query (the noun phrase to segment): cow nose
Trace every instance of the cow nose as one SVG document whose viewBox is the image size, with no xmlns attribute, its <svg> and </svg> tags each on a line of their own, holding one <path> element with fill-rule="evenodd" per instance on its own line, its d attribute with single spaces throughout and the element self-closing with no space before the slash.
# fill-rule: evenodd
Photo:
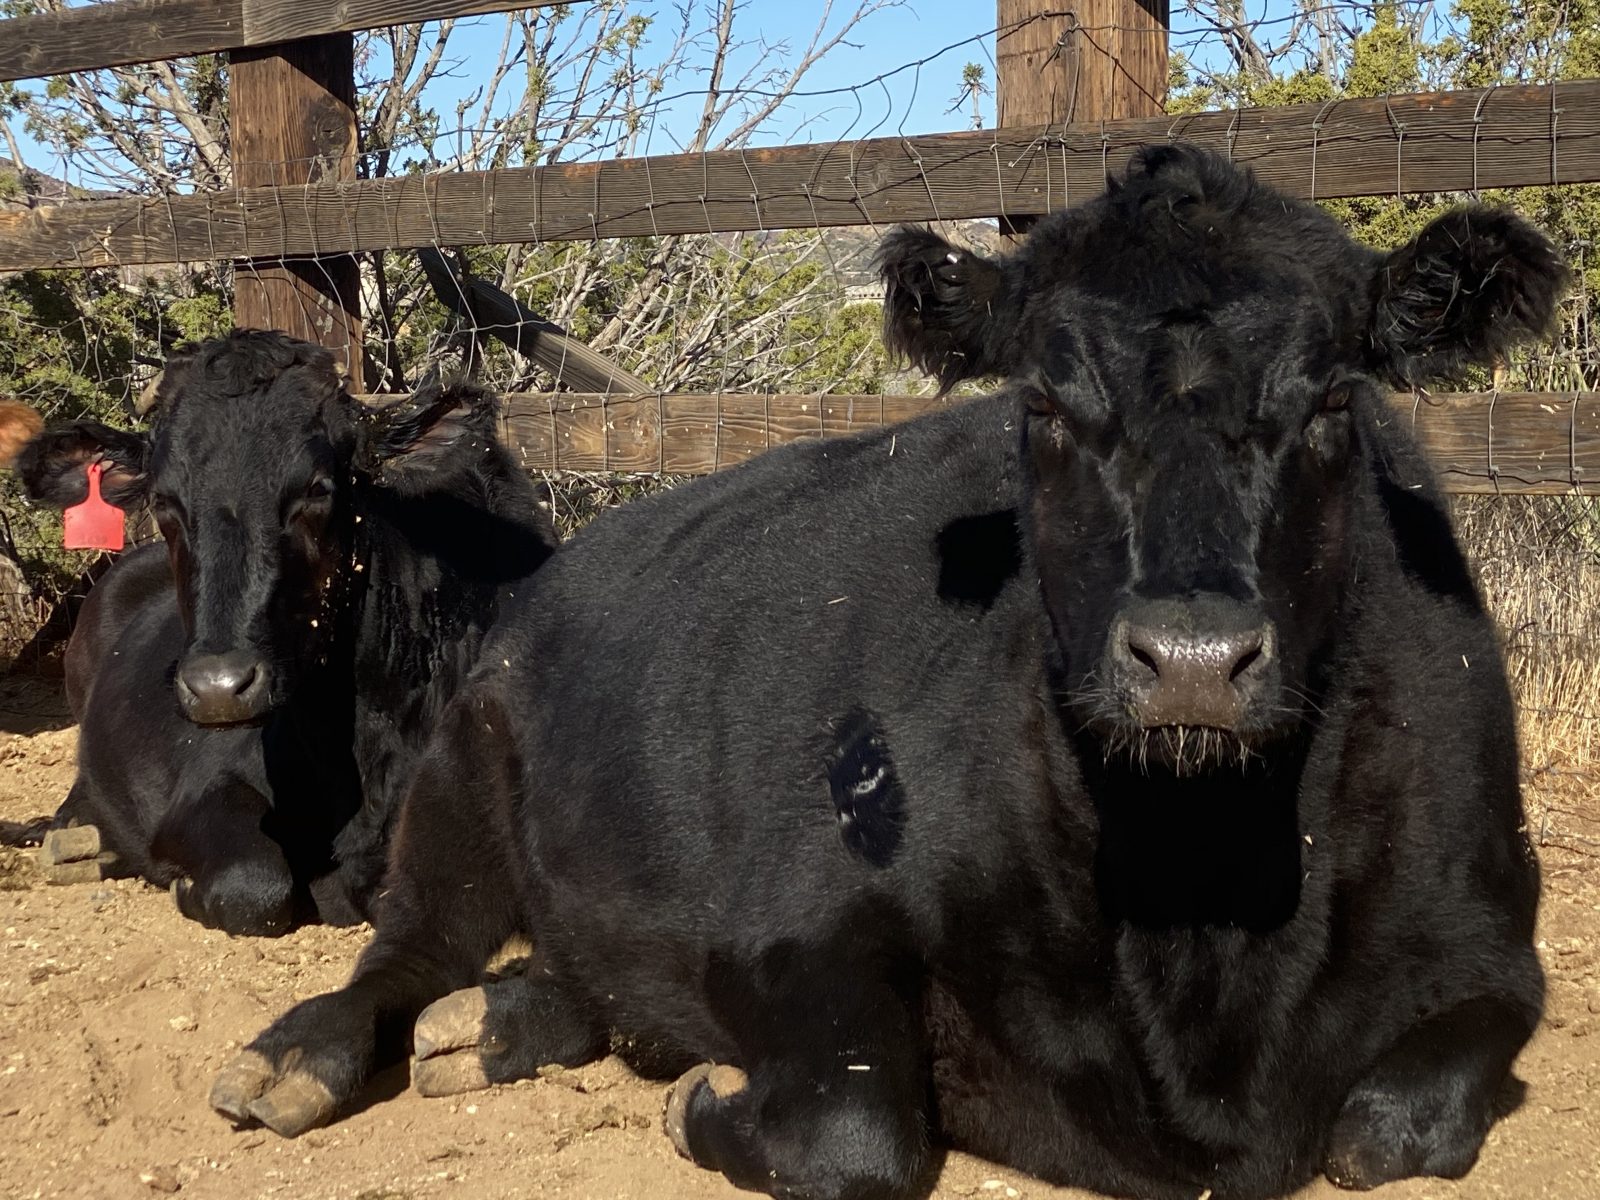
<svg viewBox="0 0 1600 1200">
<path fill-rule="evenodd" d="M 266 711 L 268 695 L 268 669 L 265 663 L 249 653 L 231 653 L 199 655 L 187 659 L 177 671 L 177 689 L 181 706 L 188 719 L 202 725 L 236 723 L 256 719 Z"/>
<path fill-rule="evenodd" d="M 1272 625 L 1244 605 L 1218 598 L 1203 603 L 1156 603 L 1132 606 L 1114 624 L 1110 647 L 1112 674 L 1131 700 L 1136 717 L 1144 728 L 1179 725 L 1234 729 L 1242 722 L 1248 705 L 1262 693 L 1274 665 L 1275 633 Z"/>
</svg>

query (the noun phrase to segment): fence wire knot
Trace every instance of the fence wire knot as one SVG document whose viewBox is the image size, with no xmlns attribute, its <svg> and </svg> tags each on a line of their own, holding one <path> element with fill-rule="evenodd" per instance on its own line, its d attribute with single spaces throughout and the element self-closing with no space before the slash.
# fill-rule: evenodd
<svg viewBox="0 0 1600 1200">
<path fill-rule="evenodd" d="M 1496 493 L 1500 494 L 1500 469 L 1495 461 L 1493 436 L 1494 432 L 1494 413 L 1500 391 L 1497 386 L 1491 390 L 1487 421 L 1486 440 L 1487 475 L 1495 484 Z"/>
<path fill-rule="evenodd" d="M 1326 102 L 1319 111 L 1310 126 L 1312 135 L 1310 177 L 1310 199 L 1314 201 L 1317 197 L 1317 173 L 1320 137 L 1326 115 L 1339 101 L 1335 99 Z"/>
<path fill-rule="evenodd" d="M 1556 81 L 1552 81 L 1550 88 L 1550 103 L 1551 179 L 1550 184 L 1555 185 L 1559 183 L 1558 139 L 1559 119 L 1564 110 L 1557 105 L 1557 96 Z"/>
<path fill-rule="evenodd" d="M 1398 118 L 1390 103 L 1391 97 L 1387 94 L 1383 97 L 1385 111 L 1396 139 L 1396 177 L 1395 194 L 1398 199 L 1403 195 L 1403 145 L 1407 124 Z"/>
<path fill-rule="evenodd" d="M 1569 483 L 1581 493 L 1583 486 L 1584 469 L 1577 462 L 1576 441 L 1579 402 L 1582 397 L 1582 393 L 1574 395 L 1569 412 Z"/>
<path fill-rule="evenodd" d="M 1472 192 L 1475 199 L 1480 191 L 1479 182 L 1479 149 L 1484 109 L 1488 101 L 1501 86 L 1495 84 L 1479 98 L 1473 114 L 1472 165 Z"/>
</svg>

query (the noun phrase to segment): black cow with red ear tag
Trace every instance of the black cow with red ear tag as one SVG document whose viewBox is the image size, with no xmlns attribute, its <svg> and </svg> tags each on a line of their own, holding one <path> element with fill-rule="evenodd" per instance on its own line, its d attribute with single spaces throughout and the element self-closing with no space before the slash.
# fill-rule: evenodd
<svg viewBox="0 0 1600 1200">
<path fill-rule="evenodd" d="M 946 1145 L 1058 1182 L 1146 1200 L 1283 1197 L 1322 1175 L 1347 1188 L 1471 1169 L 1544 996 L 1533 940 L 1539 874 L 1523 828 L 1514 713 L 1496 639 L 1421 451 L 1385 395 L 1395 380 L 1425 381 L 1537 337 L 1551 322 L 1567 273 L 1547 239 L 1515 215 L 1468 206 L 1389 255 L 1361 246 L 1317 207 L 1278 194 L 1223 157 L 1182 144 L 1145 148 L 1105 194 L 1042 220 L 1012 255 L 988 260 L 918 230 L 893 233 L 882 250 L 888 340 L 946 383 L 997 374 L 997 393 L 883 431 L 783 447 L 737 468 L 603 514 L 555 555 L 487 639 L 479 665 L 445 712 L 408 792 L 376 933 L 346 987 L 296 1005 L 218 1074 L 211 1103 L 230 1118 L 292 1135 L 336 1116 L 374 1071 L 413 1053 L 413 1085 L 438 1094 L 581 1062 L 617 1043 L 683 1074 L 665 1114 L 677 1150 L 742 1187 L 793 1200 L 902 1200 L 927 1195 Z M 514 935 L 532 939 L 536 970 L 465 992 Z"/>
<path fill-rule="evenodd" d="M 347 395 L 329 352 L 278 333 L 245 331 L 182 349 L 168 362 L 155 393 L 153 428 L 138 434 L 86 420 L 41 432 L 21 449 L 16 466 L 32 499 L 65 508 L 84 502 L 93 470 L 105 501 L 125 509 L 149 503 L 165 541 L 127 553 L 90 594 L 67 653 L 69 695 L 81 724 L 78 776 L 56 822 L 93 824 L 121 870 L 173 888 L 184 914 L 232 933 L 281 933 L 305 918 L 350 923 L 367 917 L 399 795 L 426 731 L 468 669 L 504 594 L 539 565 L 554 545 L 553 527 L 529 480 L 495 439 L 496 399 L 474 384 L 430 385 L 406 400 L 370 409 Z"/>
</svg>

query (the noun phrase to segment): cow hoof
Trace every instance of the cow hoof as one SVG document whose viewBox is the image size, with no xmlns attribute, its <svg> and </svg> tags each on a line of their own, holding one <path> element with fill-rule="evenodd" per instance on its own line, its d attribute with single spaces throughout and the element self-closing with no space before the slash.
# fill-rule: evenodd
<svg viewBox="0 0 1600 1200">
<path fill-rule="evenodd" d="M 679 1154 L 689 1161 L 697 1161 L 689 1148 L 687 1128 L 689 1111 L 695 1096 L 702 1088 L 708 1088 L 715 1099 L 724 1099 L 742 1092 L 748 1085 L 748 1078 L 744 1071 L 732 1066 L 706 1063 L 698 1065 L 680 1077 L 669 1092 L 664 1117 L 665 1132 Z"/>
<path fill-rule="evenodd" d="M 423 1097 L 438 1098 L 486 1089 L 492 1084 L 477 1053 L 462 1052 L 424 1060 L 414 1060 L 411 1069 L 412 1088 Z"/>
<path fill-rule="evenodd" d="M 38 862 L 41 867 L 50 867 L 96 859 L 102 852 L 102 840 L 98 828 L 92 825 L 79 825 L 70 827 L 50 830 L 43 836 L 38 854 Z"/>
<path fill-rule="evenodd" d="M 249 1106 L 270 1087 L 276 1074 L 271 1064 L 264 1056 L 252 1051 L 245 1051 L 234 1058 L 220 1071 L 213 1084 L 209 1097 L 210 1107 L 237 1123 L 245 1124 L 250 1122 Z"/>
<path fill-rule="evenodd" d="M 488 1088 L 490 1082 L 480 1052 L 486 1036 L 484 1027 L 488 1009 L 488 1000 L 485 988 L 461 989 L 432 1003 L 420 1014 L 414 1026 L 411 1080 L 413 1089 L 423 1096 L 442 1097 Z"/>
<path fill-rule="evenodd" d="M 427 1060 L 456 1050 L 476 1049 L 483 1035 L 484 1019 L 489 1011 L 486 989 L 475 987 L 453 992 L 432 1003 L 420 1014 L 415 1023 L 413 1041 L 416 1060 Z"/>
<path fill-rule="evenodd" d="M 337 1110 L 337 1101 L 326 1085 L 305 1072 L 293 1070 L 279 1073 L 262 1054 L 246 1050 L 223 1068 L 214 1082 L 209 1099 L 213 1108 L 241 1126 L 260 1124 L 285 1137 L 291 1138 L 328 1122 Z"/>
</svg>

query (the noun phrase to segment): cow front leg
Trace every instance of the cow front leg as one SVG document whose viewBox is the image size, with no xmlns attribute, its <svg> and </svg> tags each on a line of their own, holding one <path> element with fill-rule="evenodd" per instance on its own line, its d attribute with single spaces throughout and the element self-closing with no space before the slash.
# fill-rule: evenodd
<svg viewBox="0 0 1600 1200">
<path fill-rule="evenodd" d="M 383 1020 L 387 1012 L 408 1007 L 404 987 L 390 991 L 382 977 L 372 977 L 300 1003 L 276 1021 L 224 1067 L 214 1080 L 209 1099 L 212 1108 L 242 1126 L 261 1125 L 290 1138 L 328 1122 L 355 1097 L 371 1075 L 390 1061 L 397 1061 L 403 1052 L 393 1036 L 396 1022 Z"/>
<path fill-rule="evenodd" d="M 703 1167 L 719 1171 L 737 1186 L 795 1200 L 891 1200 L 925 1193 L 937 1165 L 930 1145 L 929 1082 L 914 987 L 901 972 L 897 988 L 875 955 L 853 953 L 872 933 L 857 929 L 853 947 L 849 936 L 807 953 L 787 945 L 746 968 L 714 962 L 707 976 L 712 1008 L 737 1049 L 738 1062 L 695 1068 L 674 1085 L 666 1115 L 666 1131 L 680 1153 Z"/>
<path fill-rule="evenodd" d="M 758 1062 L 747 1071 L 728 1065 L 701 1065 L 683 1076 L 672 1088 L 665 1118 L 666 1132 L 681 1155 L 703 1167 L 721 1172 L 736 1186 L 791 1200 L 895 1200 L 924 1193 L 935 1168 L 925 1116 L 924 1093 L 904 1067 L 894 1067 L 878 1055 L 865 1062 Z"/>
<path fill-rule="evenodd" d="M 535 966 L 527 972 L 452 993 L 434 1002 L 419 1016 L 414 1027 L 412 1087 L 424 1096 L 447 1096 L 534 1076 L 545 1066 L 578 1067 L 604 1056 L 609 1046 L 608 1030 L 598 1015 L 589 1012 L 581 997 Z"/>
<path fill-rule="evenodd" d="M 1494 1116 L 1496 1096 L 1516 1055 L 1531 1034 L 1533 1021 L 1525 1008 L 1499 998 L 1477 998 L 1427 1020 L 1404 1035 L 1349 1094 L 1333 1126 L 1324 1169 L 1329 1180 L 1344 1189 L 1367 1190 L 1388 1182 L 1412 1176 L 1462 1177 L 1472 1168 Z"/>
<path fill-rule="evenodd" d="M 217 1077 L 210 1096 L 212 1107 L 241 1125 L 259 1123 L 287 1137 L 325 1123 L 346 1108 L 373 1074 L 406 1058 L 416 1017 L 433 1001 L 479 981 L 491 956 L 521 930 L 514 880 L 504 860 L 504 843 L 493 831 L 503 827 L 509 775 L 495 759 L 506 747 L 481 744 L 462 732 L 462 710 L 455 708 L 456 721 L 441 728 L 440 750 L 425 760 L 409 793 L 391 853 L 389 887 L 376 912 L 377 937 L 361 954 L 349 985 L 295 1006 L 247 1046 Z"/>
</svg>

